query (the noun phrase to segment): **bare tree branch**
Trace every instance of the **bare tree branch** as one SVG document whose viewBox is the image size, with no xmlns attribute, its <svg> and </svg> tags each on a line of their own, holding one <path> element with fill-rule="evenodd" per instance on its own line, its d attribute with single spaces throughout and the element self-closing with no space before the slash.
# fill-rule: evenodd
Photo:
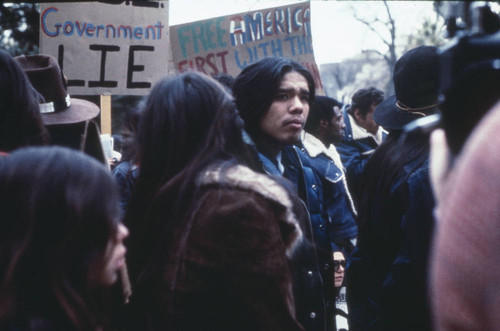
<svg viewBox="0 0 500 331">
<path fill-rule="evenodd" d="M 374 22 L 370 22 L 365 20 L 366 19 L 361 18 L 356 15 L 353 17 L 361 23 L 365 25 L 365 26 L 379 37 L 383 43 L 389 47 L 391 46 L 391 43 L 388 41 L 372 26 Z M 382 22 L 378 20 L 378 22 L 382 23 L 384 22 Z"/>
</svg>

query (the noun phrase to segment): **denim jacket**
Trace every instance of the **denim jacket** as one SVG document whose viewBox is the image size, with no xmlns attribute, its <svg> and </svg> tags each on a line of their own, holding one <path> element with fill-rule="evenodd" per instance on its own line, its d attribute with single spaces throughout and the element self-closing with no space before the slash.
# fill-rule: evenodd
<svg viewBox="0 0 500 331">
<path fill-rule="evenodd" d="M 411 163 L 404 167 L 401 177 L 392 183 L 390 196 L 382 196 L 375 191 L 374 202 L 363 208 L 369 208 L 370 217 L 360 235 L 366 239 L 359 241 L 346 272 L 346 281 L 349 288 L 348 297 L 350 326 L 352 330 L 395 330 L 422 331 L 431 329 L 430 314 L 428 310 L 426 277 L 428 268 L 427 264 L 431 237 L 434 222 L 433 215 L 434 202 L 429 179 L 429 167 L 428 160 L 416 167 Z M 384 209 L 384 205 L 392 207 Z"/>
<path fill-rule="evenodd" d="M 319 184 L 320 197 L 323 201 L 323 212 L 326 223 L 325 225 L 332 228 L 331 238 L 333 250 L 342 250 L 343 242 L 347 239 L 354 239 L 357 235 L 357 225 L 355 219 L 356 211 L 347 186 L 340 158 L 332 144 L 328 150 L 320 140 L 307 132 L 303 139 L 304 151 L 309 157 L 309 162 L 311 166 L 320 180 Z"/>
<path fill-rule="evenodd" d="M 337 150 L 340 155 L 346 173 L 348 186 L 353 197 L 356 198 L 359 184 L 359 179 L 363 169 L 368 159 L 386 136 L 387 132 L 381 127 L 375 136 L 364 129 L 357 124 L 352 116 L 348 114 L 345 106 L 343 113 L 345 121 L 345 134 L 343 140 L 339 143 L 335 145 Z"/>
<path fill-rule="evenodd" d="M 329 330 L 330 312 L 326 311 L 325 296 L 328 292 L 324 287 L 322 271 L 323 269 L 319 263 L 318 245 L 315 239 L 313 219 L 317 219 L 310 211 L 308 202 L 310 195 L 315 194 L 312 188 L 306 193 L 304 183 L 311 182 L 313 174 L 311 169 L 304 170 L 294 148 L 287 147 L 281 158 L 285 167 L 285 174 L 282 174 L 282 166 L 279 159 L 273 160 L 261 153 L 257 153 L 263 169 L 269 175 L 278 178 L 285 176 L 289 180 L 283 180 L 282 184 L 286 186 L 295 185 L 289 188 L 297 193 L 296 198 L 292 195 L 294 210 L 298 218 L 300 227 L 304 235 L 302 241 L 291 258 L 291 267 L 293 275 L 293 286 L 297 319 L 303 326 L 305 330 L 319 331 Z M 293 176 L 291 176 L 288 161 L 290 155 L 295 158 Z M 307 180 L 303 179 L 307 175 Z"/>
</svg>

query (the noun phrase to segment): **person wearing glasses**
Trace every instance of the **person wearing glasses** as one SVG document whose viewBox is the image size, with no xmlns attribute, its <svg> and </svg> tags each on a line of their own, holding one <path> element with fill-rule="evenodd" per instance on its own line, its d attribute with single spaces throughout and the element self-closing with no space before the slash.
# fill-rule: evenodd
<svg viewBox="0 0 500 331">
<path fill-rule="evenodd" d="M 348 330 L 348 326 L 347 313 L 348 311 L 346 299 L 346 289 L 343 285 L 346 266 L 346 260 L 344 254 L 340 251 L 334 251 L 333 254 L 333 268 L 334 272 L 333 277 L 334 281 L 335 307 L 335 313 L 333 317 L 334 330 Z"/>
</svg>

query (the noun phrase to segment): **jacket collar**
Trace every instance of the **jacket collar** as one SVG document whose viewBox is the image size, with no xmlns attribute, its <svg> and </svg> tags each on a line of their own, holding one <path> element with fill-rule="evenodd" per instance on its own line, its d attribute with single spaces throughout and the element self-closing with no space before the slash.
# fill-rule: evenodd
<svg viewBox="0 0 500 331">
<path fill-rule="evenodd" d="M 314 158 L 321 154 L 323 154 L 333 161 L 338 168 L 343 169 L 343 168 L 340 156 L 336 149 L 332 143 L 327 149 L 325 146 L 320 140 L 311 134 L 306 132 L 303 139 L 303 144 L 309 155 Z"/>
<path fill-rule="evenodd" d="M 285 213 L 282 221 L 286 224 L 280 225 L 281 228 L 291 228 L 283 239 L 285 243 L 287 256 L 291 257 L 295 249 L 302 240 L 303 235 L 296 217 L 293 211 L 292 201 L 286 189 L 276 181 L 266 175 L 258 173 L 243 165 L 234 165 L 227 167 L 220 165 L 215 165 L 206 170 L 198 179 L 199 186 L 210 185 L 219 185 L 230 188 L 236 188 L 253 192 L 284 207 Z"/>
<path fill-rule="evenodd" d="M 377 132 L 375 135 L 374 135 L 362 127 L 358 125 L 354 118 L 349 114 L 347 113 L 351 126 L 352 139 L 355 140 L 360 140 L 366 138 L 370 138 L 374 140 L 378 145 L 382 142 L 383 134 L 385 131 L 380 125 Z"/>
<path fill-rule="evenodd" d="M 344 168 L 342 163 L 341 158 L 334 145 L 332 143 L 327 150 L 327 148 L 324 145 L 319 139 L 312 135 L 306 132 L 303 138 L 303 144 L 309 155 L 313 158 L 323 154 L 327 157 L 332 160 L 335 165 L 339 168 L 342 173 L 342 180 L 345 187 L 346 193 L 352 212 L 357 216 L 357 212 L 354 203 L 349 191 L 344 173 Z"/>
</svg>

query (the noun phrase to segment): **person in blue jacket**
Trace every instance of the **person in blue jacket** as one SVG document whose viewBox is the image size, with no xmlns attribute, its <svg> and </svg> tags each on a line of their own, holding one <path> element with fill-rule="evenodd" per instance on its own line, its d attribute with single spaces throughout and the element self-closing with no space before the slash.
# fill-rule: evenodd
<svg viewBox="0 0 500 331">
<path fill-rule="evenodd" d="M 304 151 L 308 158 L 308 163 L 319 180 L 317 182 L 319 195 L 316 204 L 322 207 L 321 217 L 312 220 L 320 223 L 313 225 L 315 239 L 317 243 L 319 260 L 323 265 L 322 272 L 325 287 L 327 308 L 335 309 L 335 300 L 333 284 L 330 280 L 334 278 L 334 270 L 331 258 L 334 252 L 341 251 L 348 259 L 354 248 L 357 235 L 357 224 L 355 218 L 356 213 L 353 202 L 348 189 L 340 157 L 333 144 L 341 140 L 345 126 L 341 110 L 342 105 L 334 99 L 326 96 L 316 96 L 308 117 L 302 142 Z"/>
<path fill-rule="evenodd" d="M 374 87 L 370 87 L 359 90 L 353 95 L 351 104 L 343 107 L 343 115 L 345 123 L 345 134 L 341 142 L 337 143 L 336 147 L 341 157 L 342 162 L 346 170 L 347 180 L 351 194 L 356 202 L 359 185 L 359 178 L 364 167 L 368 159 L 386 136 L 386 130 L 373 120 L 374 109 L 384 100 L 384 93 L 380 90 Z"/>
<path fill-rule="evenodd" d="M 332 231 L 318 233 L 318 237 L 325 236 L 325 233 L 331 233 L 330 239 L 333 251 L 342 250 L 346 256 L 350 256 L 357 234 L 357 225 L 355 219 L 356 211 L 347 184 L 341 160 L 334 144 L 340 142 L 344 134 L 345 126 L 341 109 L 342 105 L 335 99 L 325 96 L 317 96 L 311 109 L 305 128 L 305 133 L 302 141 L 305 150 L 310 159 L 310 164 L 320 179 L 320 189 L 322 193 L 324 213 L 327 227 L 331 227 Z"/>
<path fill-rule="evenodd" d="M 308 158 L 299 146 L 302 131 L 315 95 L 314 81 L 309 71 L 299 63 L 289 59 L 277 57 L 266 57 L 248 66 L 236 77 L 233 87 L 233 92 L 238 110 L 245 123 L 245 129 L 249 143 L 255 146 L 263 171 L 281 180 L 301 197 L 294 202 L 295 209 L 304 209 L 303 217 L 299 218 L 300 228 L 304 235 L 302 242 L 291 258 L 295 302 L 296 306 L 296 318 L 306 330 L 324 330 L 328 328 L 326 316 L 324 284 L 320 270 L 331 260 L 330 256 L 323 262 L 321 252 L 324 248 L 316 235 L 319 227 L 324 222 L 319 189 L 319 180 L 308 163 Z M 329 241 L 325 249 L 330 250 Z"/>
<path fill-rule="evenodd" d="M 388 136 L 367 162 L 361 177 L 361 190 L 358 221 L 359 229 L 358 242 L 346 272 L 348 292 L 349 320 L 350 330 L 396 330 L 431 330 L 427 294 L 427 262 L 431 236 L 434 222 L 433 215 L 434 201 L 429 178 L 429 133 L 419 130 L 409 130 L 408 125 L 415 125 L 414 121 L 437 112 L 438 82 L 439 74 L 436 47 L 422 46 L 406 52 L 396 63 L 394 73 L 395 95 L 388 98 L 377 107 L 373 118 L 389 132 Z"/>
</svg>

